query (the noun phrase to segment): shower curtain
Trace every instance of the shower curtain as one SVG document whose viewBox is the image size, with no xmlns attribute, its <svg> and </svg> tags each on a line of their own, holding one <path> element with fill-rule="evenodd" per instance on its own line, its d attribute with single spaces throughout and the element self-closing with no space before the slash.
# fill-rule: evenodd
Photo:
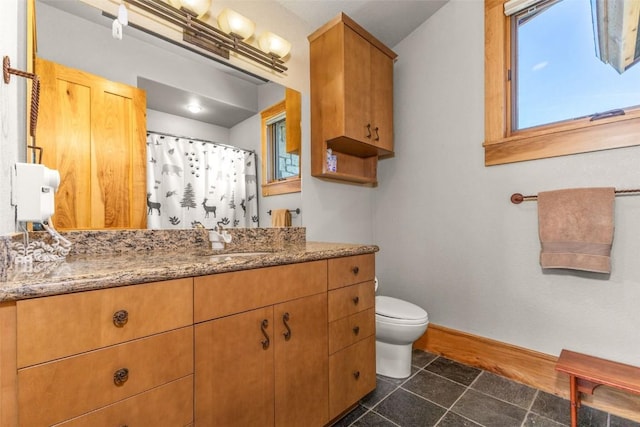
<svg viewBox="0 0 640 427">
<path fill-rule="evenodd" d="M 256 154 L 252 152 L 207 141 L 172 136 L 153 132 L 148 132 L 147 140 L 147 228 L 152 229 L 181 228 L 193 228 L 201 225 L 208 229 L 221 225 L 225 227 L 258 227 L 258 209 L 256 173 Z"/>
</svg>

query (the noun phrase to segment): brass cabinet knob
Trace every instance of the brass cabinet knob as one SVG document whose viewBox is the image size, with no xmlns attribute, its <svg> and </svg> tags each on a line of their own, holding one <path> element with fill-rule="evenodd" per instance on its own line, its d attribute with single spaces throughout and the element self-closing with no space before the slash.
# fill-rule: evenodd
<svg viewBox="0 0 640 427">
<path fill-rule="evenodd" d="M 128 380 L 128 376 L 129 372 L 127 368 L 121 368 L 114 373 L 113 378 L 114 384 L 117 386 L 122 386 Z"/>
<path fill-rule="evenodd" d="M 128 314 L 127 310 L 117 310 L 113 315 L 113 322 L 116 327 L 123 327 L 128 321 Z"/>
</svg>

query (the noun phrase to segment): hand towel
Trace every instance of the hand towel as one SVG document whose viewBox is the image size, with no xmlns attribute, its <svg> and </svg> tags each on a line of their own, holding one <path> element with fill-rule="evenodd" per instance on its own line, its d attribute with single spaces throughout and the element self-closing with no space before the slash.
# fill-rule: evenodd
<svg viewBox="0 0 640 427">
<path fill-rule="evenodd" d="M 539 235 L 541 243 L 540 262 L 543 269 L 554 268 L 562 268 L 602 273 L 611 273 L 610 256 L 613 239 L 614 225 L 614 204 L 615 192 L 614 188 L 579 188 L 538 193 L 538 207 Z"/>
<path fill-rule="evenodd" d="M 272 210 L 272 227 L 291 227 L 291 214 L 288 209 L 279 209 L 275 210 Z"/>
</svg>

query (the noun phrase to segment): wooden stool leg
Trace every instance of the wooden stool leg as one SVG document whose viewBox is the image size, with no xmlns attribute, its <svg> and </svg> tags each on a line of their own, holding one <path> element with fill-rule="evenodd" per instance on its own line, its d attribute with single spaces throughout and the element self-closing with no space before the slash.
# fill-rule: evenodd
<svg viewBox="0 0 640 427">
<path fill-rule="evenodd" d="M 570 375 L 570 388 L 571 410 L 571 427 L 577 427 L 578 416 L 579 400 L 579 394 L 577 386 L 577 380 L 576 376 Z"/>
</svg>

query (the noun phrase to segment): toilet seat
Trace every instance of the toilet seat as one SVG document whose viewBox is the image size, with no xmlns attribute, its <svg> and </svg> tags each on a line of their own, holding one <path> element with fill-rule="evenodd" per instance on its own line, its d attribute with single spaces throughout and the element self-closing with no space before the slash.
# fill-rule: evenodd
<svg viewBox="0 0 640 427">
<path fill-rule="evenodd" d="M 416 325 L 423 324 L 428 322 L 428 313 L 420 307 L 416 305 L 403 300 L 385 296 L 375 296 L 375 303 L 376 320 L 391 324 L 395 324 Z"/>
</svg>

